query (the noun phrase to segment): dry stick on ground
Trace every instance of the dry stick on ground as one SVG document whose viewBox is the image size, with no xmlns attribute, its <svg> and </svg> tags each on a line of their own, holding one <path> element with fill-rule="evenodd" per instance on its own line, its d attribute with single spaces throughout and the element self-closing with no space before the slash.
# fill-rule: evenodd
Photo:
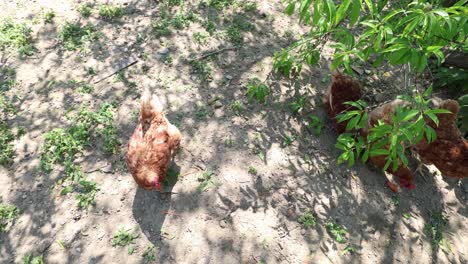
<svg viewBox="0 0 468 264">
<path fill-rule="evenodd" d="M 105 76 L 94 82 L 94 84 L 96 84 L 112 76 L 125 69 L 134 65 L 139 61 L 137 60 L 135 60 L 131 62 L 130 63 L 125 65 L 125 66 L 120 68 L 115 71 L 112 72 L 112 73 Z"/>
<path fill-rule="evenodd" d="M 202 60 L 213 55 L 215 55 L 221 53 L 225 51 L 233 50 L 238 49 L 235 47 L 226 47 L 215 51 L 209 52 L 194 59 L 188 60 L 189 64 L 191 62 L 198 61 Z"/>
</svg>

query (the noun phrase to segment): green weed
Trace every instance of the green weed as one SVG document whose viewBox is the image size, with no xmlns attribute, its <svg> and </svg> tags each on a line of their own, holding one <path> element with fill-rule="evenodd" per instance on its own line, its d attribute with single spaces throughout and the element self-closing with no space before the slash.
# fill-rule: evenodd
<svg viewBox="0 0 468 264">
<path fill-rule="evenodd" d="M 347 231 L 343 226 L 339 225 L 332 220 L 329 220 L 325 225 L 326 228 L 330 234 L 334 237 L 335 241 L 339 242 L 340 243 L 345 243 L 346 239 Z"/>
<path fill-rule="evenodd" d="M 43 264 L 45 263 L 42 255 L 37 256 L 33 256 L 32 253 L 28 253 L 24 256 L 23 257 L 21 261 L 21 264 Z"/>
<path fill-rule="evenodd" d="M 241 102 L 239 101 L 234 101 L 230 106 L 231 110 L 235 112 L 235 113 L 239 115 L 240 114 L 244 111 L 244 108 Z"/>
<path fill-rule="evenodd" d="M 351 245 L 347 245 L 344 250 L 343 250 L 339 253 L 344 256 L 350 253 L 352 254 L 357 252 L 357 250 L 355 246 Z"/>
<path fill-rule="evenodd" d="M 211 35 L 213 35 L 213 34 L 216 30 L 216 25 L 213 21 L 208 19 L 209 20 L 205 20 L 202 24 L 206 31 Z"/>
<path fill-rule="evenodd" d="M 129 251 L 130 253 L 132 246 L 130 245 L 135 244 L 135 240 L 140 236 L 137 232 L 137 230 L 125 229 L 122 226 L 114 236 L 111 242 L 113 247 L 118 246 L 122 247 L 129 246 Z"/>
<path fill-rule="evenodd" d="M 259 157 L 261 161 L 266 162 L 266 156 L 265 152 L 261 151 L 258 153 L 258 157 Z"/>
<path fill-rule="evenodd" d="M 113 20 L 121 18 L 124 14 L 125 13 L 124 8 L 120 7 L 121 6 L 107 4 L 105 5 L 101 5 L 98 12 L 100 17 L 106 20 Z"/>
<path fill-rule="evenodd" d="M 65 49 L 72 51 L 74 50 L 83 48 L 84 44 L 89 43 L 96 41 L 101 37 L 101 33 L 97 32 L 94 26 L 89 24 L 84 26 L 79 22 L 74 22 L 66 21 L 61 27 L 60 32 L 59 30 L 58 36 L 62 43 Z"/>
<path fill-rule="evenodd" d="M 256 168 L 251 166 L 248 168 L 248 173 L 252 174 L 253 175 L 257 175 L 258 172 Z"/>
<path fill-rule="evenodd" d="M 194 41 L 198 44 L 201 45 L 205 45 L 207 42 L 210 35 L 206 32 L 197 32 L 193 34 Z"/>
<path fill-rule="evenodd" d="M 47 10 L 45 10 L 42 15 L 43 19 L 45 23 L 53 23 L 53 21 L 56 15 L 55 11 L 51 9 Z"/>
<path fill-rule="evenodd" d="M 5 165 L 9 165 L 14 162 L 13 161 L 14 151 L 14 145 L 11 143 L 13 142 L 15 138 L 11 130 L 6 123 L 0 120 L 0 165 L 7 166 Z M 1 106 L 1 101 L 0 103 L 0 108 Z"/>
<path fill-rule="evenodd" d="M 308 210 L 298 218 L 298 222 L 303 225 L 304 228 L 307 229 L 316 225 L 316 218 L 314 214 L 309 210 Z"/>
<path fill-rule="evenodd" d="M 312 130 L 315 136 L 319 136 L 321 132 L 322 126 L 323 128 L 323 123 L 321 119 L 317 116 L 313 115 L 310 115 L 309 118 L 310 120 L 308 124 L 307 125 L 308 128 Z"/>
<path fill-rule="evenodd" d="M 192 66 L 192 71 L 199 76 L 201 80 L 206 81 L 208 81 L 212 79 L 212 70 L 210 66 L 207 63 L 200 61 L 195 60 L 190 62 L 191 68 Z"/>
<path fill-rule="evenodd" d="M 89 75 L 96 75 L 96 73 L 97 73 L 95 69 L 91 67 L 87 67 L 86 70 L 86 74 Z"/>
<path fill-rule="evenodd" d="M 30 56 L 35 53 L 35 49 L 31 42 L 31 35 L 32 29 L 24 23 L 17 23 L 10 19 L 5 19 L 0 22 L 0 50 L 8 50 L 12 49 L 17 50 L 20 55 Z"/>
<path fill-rule="evenodd" d="M 200 183 L 200 184 L 197 188 L 197 189 L 199 192 L 203 192 L 207 191 L 210 187 L 212 185 L 215 183 L 213 178 L 214 174 L 215 173 L 210 170 L 207 170 L 201 174 L 197 179 Z"/>
<path fill-rule="evenodd" d="M 240 26 L 234 25 L 230 25 L 226 30 L 226 36 L 229 41 L 235 45 L 238 46 L 242 45 L 244 41 L 243 36 L 239 27 Z"/>
<path fill-rule="evenodd" d="M 254 99 L 258 102 L 263 104 L 266 103 L 266 99 L 270 93 L 270 89 L 267 85 L 263 83 L 257 78 L 254 78 L 250 80 L 248 85 L 247 86 L 247 94 L 249 101 L 253 101 L 251 100 Z"/>
<path fill-rule="evenodd" d="M 196 119 L 200 121 L 206 120 L 208 115 L 208 109 L 204 106 L 199 106 L 196 113 Z"/>
<path fill-rule="evenodd" d="M 296 137 L 294 136 L 287 136 L 286 134 L 283 138 L 283 146 L 290 146 L 296 139 Z"/>
<path fill-rule="evenodd" d="M 156 254 L 155 247 L 156 246 L 152 245 L 146 248 L 142 255 L 145 263 L 151 263 L 156 261 Z"/>
<path fill-rule="evenodd" d="M 448 253 L 452 251 L 451 247 L 451 243 L 444 237 L 444 232 L 447 230 L 448 220 L 446 216 L 439 212 L 431 214 L 430 222 L 425 225 L 424 229 L 432 241 L 432 246 L 437 249 L 441 248 L 444 252 Z"/>
<path fill-rule="evenodd" d="M 0 233 L 4 232 L 8 223 L 14 220 L 20 213 L 20 211 L 16 206 L 7 204 L 0 203 Z"/>
<path fill-rule="evenodd" d="M 78 6 L 77 10 L 83 17 L 87 18 L 91 16 L 92 12 L 92 5 L 88 3 L 83 3 Z"/>
<path fill-rule="evenodd" d="M 305 98 L 301 96 L 298 98 L 289 105 L 293 113 L 295 114 L 299 113 L 300 110 L 304 108 L 305 104 Z"/>
<path fill-rule="evenodd" d="M 80 188 L 80 193 L 76 195 L 76 199 L 78 200 L 78 207 L 81 209 L 87 209 L 91 206 L 95 204 L 95 196 L 97 191 L 96 184 L 94 181 L 90 181 L 82 180 L 80 182 L 79 180 Z"/>
<path fill-rule="evenodd" d="M 215 8 L 216 9 L 220 10 L 233 4 L 235 2 L 231 0 L 209 0 L 208 3 L 208 5 Z"/>
<path fill-rule="evenodd" d="M 85 84 L 80 85 L 77 89 L 78 92 L 81 93 L 88 93 L 88 94 L 93 92 L 94 88 L 92 85 L 88 84 L 85 83 Z"/>
</svg>

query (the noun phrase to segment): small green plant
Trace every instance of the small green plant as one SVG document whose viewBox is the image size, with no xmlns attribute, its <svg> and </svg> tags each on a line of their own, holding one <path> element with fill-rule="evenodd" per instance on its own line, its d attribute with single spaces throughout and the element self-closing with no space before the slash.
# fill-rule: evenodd
<svg viewBox="0 0 468 264">
<path fill-rule="evenodd" d="M 357 250 L 355 246 L 351 245 L 347 245 L 344 250 L 342 250 L 340 254 L 344 256 L 350 253 L 353 254 L 357 252 Z"/>
<path fill-rule="evenodd" d="M 97 73 L 95 69 L 91 67 L 87 67 L 86 70 L 86 74 L 89 75 L 96 75 Z"/>
<path fill-rule="evenodd" d="M 254 99 L 258 102 L 264 104 L 266 103 L 266 99 L 270 93 L 270 90 L 268 86 L 260 81 L 258 78 L 254 78 L 250 80 L 248 85 L 247 86 L 247 94 L 249 101 L 253 101 L 251 100 Z"/>
<path fill-rule="evenodd" d="M 0 234 L 5 231 L 7 224 L 15 219 L 20 213 L 20 211 L 16 206 L 7 204 L 0 203 Z"/>
<path fill-rule="evenodd" d="M 60 32 L 59 30 L 58 36 L 62 43 L 65 49 L 72 51 L 77 49 L 81 49 L 85 43 L 90 43 L 99 39 L 101 35 L 95 28 L 95 27 L 89 24 L 87 25 L 83 25 L 79 22 L 74 22 L 66 21 L 61 27 Z"/>
<path fill-rule="evenodd" d="M 208 109 L 204 106 L 199 106 L 198 108 L 197 106 L 196 119 L 202 121 L 207 119 L 208 113 Z"/>
<path fill-rule="evenodd" d="M 95 205 L 95 197 L 97 190 L 96 185 L 97 184 L 93 181 L 80 180 L 79 183 L 81 188 L 80 194 L 77 195 L 76 198 L 78 201 L 78 207 L 81 209 L 87 209 L 91 206 Z"/>
<path fill-rule="evenodd" d="M 230 107 L 232 111 L 234 111 L 237 115 L 241 114 L 244 110 L 244 108 L 241 102 L 237 100 L 232 103 L 231 103 Z"/>
<path fill-rule="evenodd" d="M 213 35 L 216 30 L 216 25 L 212 20 L 208 19 L 203 22 L 203 26 L 207 32 L 211 35 Z"/>
<path fill-rule="evenodd" d="M 118 246 L 123 247 L 128 246 L 127 251 L 129 255 L 133 254 L 134 249 L 132 245 L 133 244 L 135 244 L 135 240 L 140 236 L 137 232 L 137 230 L 127 229 L 121 227 L 118 231 L 114 236 L 111 242 L 113 247 Z"/>
<path fill-rule="evenodd" d="M 396 206 L 398 206 L 400 203 L 400 198 L 397 196 L 393 196 L 392 199 L 393 204 Z"/>
<path fill-rule="evenodd" d="M 251 166 L 250 166 L 248 170 L 248 174 L 249 173 L 253 175 L 257 175 L 258 172 L 256 168 Z"/>
<path fill-rule="evenodd" d="M 293 113 L 296 114 L 300 112 L 300 110 L 304 108 L 305 104 L 305 97 L 300 96 L 300 97 L 296 99 L 296 100 L 291 103 L 290 102 L 290 107 Z"/>
<path fill-rule="evenodd" d="M 203 82 L 204 81 L 208 81 L 212 80 L 212 69 L 207 63 L 200 61 L 195 60 L 190 62 L 190 65 L 192 68 L 193 73 L 197 74 Z"/>
<path fill-rule="evenodd" d="M 54 10 L 50 9 L 49 10 L 45 10 L 42 15 L 43 19 L 45 23 L 51 23 L 49 24 L 53 23 L 53 19 L 55 18 L 56 14 Z"/>
<path fill-rule="evenodd" d="M 19 55 L 29 56 L 34 54 L 35 50 L 31 40 L 31 35 L 32 29 L 24 23 L 17 23 L 10 19 L 5 19 L 0 22 L 0 50 L 4 51 L 12 49 L 18 51 Z"/>
<path fill-rule="evenodd" d="M 347 230 L 342 226 L 336 223 L 332 220 L 329 220 L 325 225 L 326 228 L 334 238 L 336 242 L 343 243 L 346 241 Z"/>
<path fill-rule="evenodd" d="M 10 128 L 6 123 L 0 120 L 0 165 L 4 166 L 9 165 L 13 163 L 14 149 L 14 145 L 11 143 L 13 142 L 15 138 Z M 1 101 L 0 103 L 0 108 L 1 106 Z"/>
<path fill-rule="evenodd" d="M 205 45 L 207 43 L 208 39 L 211 36 L 206 32 L 197 32 L 193 34 L 193 37 L 196 43 L 200 45 Z"/>
<path fill-rule="evenodd" d="M 283 138 L 283 146 L 290 146 L 296 139 L 296 137 L 295 136 L 291 136 L 285 135 Z"/>
<path fill-rule="evenodd" d="M 403 213 L 402 215 L 405 219 L 409 219 L 413 217 L 412 216 L 411 213 Z"/>
<path fill-rule="evenodd" d="M 308 124 L 307 125 L 308 128 L 312 130 L 315 136 L 319 136 L 321 132 L 322 126 L 323 128 L 323 123 L 321 119 L 317 116 L 313 115 L 310 115 L 309 118 L 310 120 Z"/>
<path fill-rule="evenodd" d="M 91 16 L 92 12 L 92 5 L 89 3 L 83 3 L 79 5 L 78 6 L 77 10 L 83 17 L 87 18 Z"/>
<path fill-rule="evenodd" d="M 179 29 L 180 30 L 186 28 L 193 22 L 197 20 L 197 18 L 193 12 L 191 11 L 187 11 L 189 12 L 181 13 L 177 13 L 171 20 L 171 24 L 175 29 Z"/>
<path fill-rule="evenodd" d="M 156 261 L 156 253 L 155 246 L 153 245 L 149 245 L 144 251 L 142 255 L 145 263 L 152 263 Z"/>
<path fill-rule="evenodd" d="M 304 228 L 307 229 L 316 225 L 316 218 L 314 214 L 309 210 L 308 210 L 298 218 L 298 222 L 303 225 Z"/>
<path fill-rule="evenodd" d="M 265 152 L 261 151 L 258 153 L 258 157 L 259 157 L 261 161 L 266 162 L 266 156 Z"/>
<path fill-rule="evenodd" d="M 253 12 L 257 10 L 257 3 L 253 1 L 248 1 L 243 3 L 243 8 L 245 12 Z"/>
<path fill-rule="evenodd" d="M 243 44 L 244 40 L 242 33 L 238 25 L 230 25 L 226 30 L 226 36 L 229 41 L 234 44 L 234 45 L 239 46 Z"/>
<path fill-rule="evenodd" d="M 107 4 L 105 5 L 101 5 L 99 8 L 99 16 L 104 19 L 109 20 L 114 20 L 122 17 L 124 14 L 125 13 L 124 8 L 120 7 L 121 6 Z"/>
<path fill-rule="evenodd" d="M 460 103 L 459 119 L 458 121 L 460 130 L 462 134 L 466 135 L 466 134 L 468 131 L 468 94 L 465 94 L 458 99 L 459 105 Z"/>
<path fill-rule="evenodd" d="M 43 256 L 41 255 L 37 256 L 33 256 L 32 253 L 27 253 L 22 259 L 21 264 L 44 264 Z"/>
<path fill-rule="evenodd" d="M 214 174 L 214 172 L 210 170 L 207 170 L 201 174 L 197 179 L 200 183 L 197 189 L 199 192 L 203 192 L 207 191 L 210 187 L 212 185 L 215 183 L 213 178 Z"/>
<path fill-rule="evenodd" d="M 95 89 L 94 88 L 92 85 L 88 84 L 85 83 L 85 84 L 80 85 L 77 90 L 80 93 L 93 93 L 91 92 Z"/>
<path fill-rule="evenodd" d="M 432 241 L 432 246 L 437 249 L 441 248 L 444 252 L 448 253 L 452 251 L 450 242 L 444 237 L 444 233 L 446 230 L 448 224 L 448 220 L 446 216 L 444 216 L 441 212 L 437 212 L 431 214 L 430 222 L 425 225 L 424 229 L 427 234 Z"/>
</svg>

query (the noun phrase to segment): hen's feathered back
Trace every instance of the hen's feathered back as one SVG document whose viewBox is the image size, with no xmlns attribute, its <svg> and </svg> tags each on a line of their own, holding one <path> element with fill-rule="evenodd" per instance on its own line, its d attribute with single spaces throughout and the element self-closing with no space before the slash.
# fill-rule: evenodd
<svg viewBox="0 0 468 264">
<path fill-rule="evenodd" d="M 334 122 L 334 126 L 337 132 L 340 134 L 345 132 L 346 122 L 337 123 L 336 116 L 346 110 L 353 110 L 353 108 L 343 103 L 350 101 L 358 101 L 361 97 L 361 90 L 359 82 L 351 77 L 343 74 L 339 72 L 333 74 L 332 78 L 332 82 L 325 93 L 323 100 L 324 106 L 326 111 L 328 115 Z"/>
</svg>

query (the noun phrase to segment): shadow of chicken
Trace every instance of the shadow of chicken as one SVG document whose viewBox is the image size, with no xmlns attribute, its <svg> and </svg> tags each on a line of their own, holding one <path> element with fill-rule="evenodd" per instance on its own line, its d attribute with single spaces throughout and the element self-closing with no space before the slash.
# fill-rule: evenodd
<svg viewBox="0 0 468 264">
<path fill-rule="evenodd" d="M 151 95 L 149 91 L 145 91 L 141 99 L 140 114 L 137 126 L 128 142 L 127 165 L 137 184 L 146 190 L 150 190 L 155 189 L 161 191 L 161 185 L 164 180 L 171 160 L 180 145 L 181 137 L 180 131 L 173 125 L 169 123 L 163 111 L 163 106 L 156 95 Z"/>
</svg>

